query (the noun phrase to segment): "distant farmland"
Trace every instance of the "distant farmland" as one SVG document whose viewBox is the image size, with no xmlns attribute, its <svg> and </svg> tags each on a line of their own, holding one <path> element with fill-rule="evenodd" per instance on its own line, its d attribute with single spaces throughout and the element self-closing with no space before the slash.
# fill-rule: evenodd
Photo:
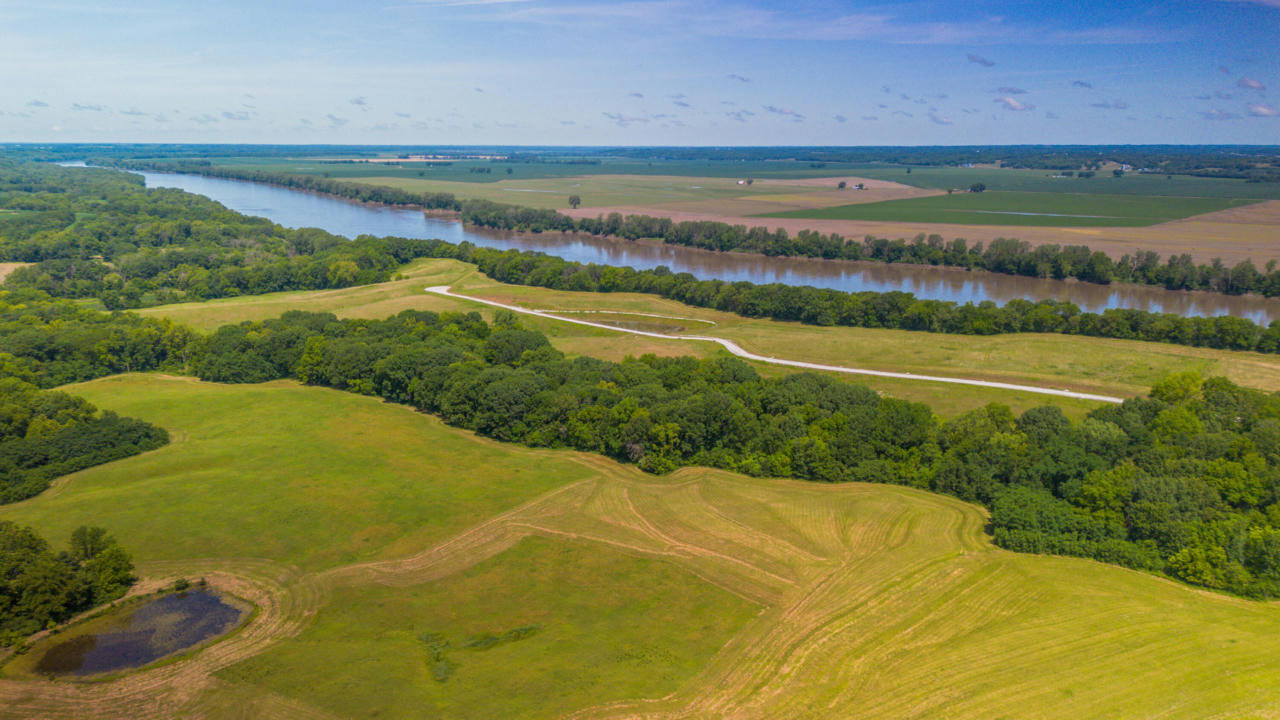
<svg viewBox="0 0 1280 720">
<path fill-rule="evenodd" d="M 1182 197 L 1021 192 L 960 193 L 892 201 L 773 213 L 761 217 L 854 220 L 958 224 L 1063 227 L 1141 227 L 1250 204 L 1252 200 L 1233 198 Z"/>
</svg>

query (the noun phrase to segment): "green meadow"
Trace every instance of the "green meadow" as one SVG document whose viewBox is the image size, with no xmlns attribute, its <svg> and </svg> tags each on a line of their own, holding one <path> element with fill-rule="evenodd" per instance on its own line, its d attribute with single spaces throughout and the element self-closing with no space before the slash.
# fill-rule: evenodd
<svg viewBox="0 0 1280 720">
<path fill-rule="evenodd" d="M 209 576 L 254 600 L 259 612 L 242 631 L 181 661 L 89 685 L 0 678 L 0 717 L 250 717 L 601 718 L 652 715 L 708 718 L 749 711 L 751 717 L 1021 718 L 1137 717 L 1268 717 L 1277 711 L 1273 690 L 1280 682 L 1280 608 L 1190 588 L 1161 578 L 1087 560 L 1009 553 L 988 543 L 983 510 L 955 499 L 895 486 L 759 479 L 695 467 L 657 478 L 599 457 L 497 444 L 375 399 L 282 382 L 226 387 L 157 375 L 123 375 L 74 387 L 101 407 L 162 423 L 176 438 L 170 447 L 68 476 L 42 496 L 0 509 L 0 518 L 31 524 L 50 537 L 86 521 L 106 526 L 135 552 L 147 577 Z"/>
</svg>

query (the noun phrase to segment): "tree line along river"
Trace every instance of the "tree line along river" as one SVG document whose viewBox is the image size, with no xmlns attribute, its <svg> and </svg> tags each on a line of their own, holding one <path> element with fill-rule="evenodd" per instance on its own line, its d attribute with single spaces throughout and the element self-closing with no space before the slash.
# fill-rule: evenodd
<svg viewBox="0 0 1280 720">
<path fill-rule="evenodd" d="M 437 238 L 454 243 L 466 241 L 484 247 L 541 251 L 573 261 L 649 269 L 664 265 L 674 272 L 687 272 L 699 278 L 811 286 L 849 291 L 907 291 L 922 299 L 967 302 L 1052 299 L 1068 301 L 1091 313 L 1118 307 L 1191 316 L 1233 315 L 1265 325 L 1280 317 L 1280 298 L 1166 290 L 1158 287 L 1126 284 L 1100 285 L 1070 280 L 1039 279 L 945 267 L 765 256 L 560 233 L 513 233 L 465 226 L 459 220 L 427 216 L 420 211 L 357 203 L 339 198 L 246 181 L 182 174 L 142 172 L 148 187 L 171 187 L 206 196 L 238 212 L 263 217 L 287 227 L 315 227 L 352 238 L 362 234 L 416 238 Z"/>
</svg>

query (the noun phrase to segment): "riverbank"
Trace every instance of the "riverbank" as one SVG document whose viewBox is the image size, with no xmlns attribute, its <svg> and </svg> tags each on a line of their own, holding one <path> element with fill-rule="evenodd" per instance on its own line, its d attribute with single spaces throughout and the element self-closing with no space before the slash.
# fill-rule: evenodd
<svg viewBox="0 0 1280 720">
<path fill-rule="evenodd" d="M 975 303 L 989 300 L 1002 305 L 1014 299 L 1068 301 L 1091 313 L 1113 308 L 1129 308 L 1191 316 L 1233 315 L 1264 325 L 1280 317 L 1280 299 L 1196 291 L 1172 291 L 1149 285 L 1115 284 L 1107 285 L 1009 275 L 952 267 L 794 257 L 773 257 L 752 253 L 715 251 L 651 241 L 624 241 L 577 233 L 519 233 L 466 226 L 457 220 L 425 215 L 422 209 L 355 201 L 329 194 L 258 182 L 190 174 L 141 172 L 149 187 L 166 186 L 203 194 L 235 210 L 261 216 L 290 227 L 316 226 L 351 238 L 363 234 L 442 239 L 454 243 L 467 242 L 486 247 L 539 251 L 577 262 L 648 269 L 665 266 L 677 273 L 688 272 L 699 278 L 818 287 L 851 292 L 910 292 L 920 299 Z"/>
</svg>

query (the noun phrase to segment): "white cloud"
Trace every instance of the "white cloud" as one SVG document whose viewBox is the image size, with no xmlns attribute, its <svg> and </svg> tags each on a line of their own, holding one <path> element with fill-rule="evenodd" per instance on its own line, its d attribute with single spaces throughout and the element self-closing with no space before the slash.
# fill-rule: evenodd
<svg viewBox="0 0 1280 720">
<path fill-rule="evenodd" d="M 994 103 L 1001 105 L 1005 109 L 1011 111 L 1026 111 L 1033 110 L 1035 106 L 1023 103 L 1010 95 L 994 99 Z"/>
</svg>

